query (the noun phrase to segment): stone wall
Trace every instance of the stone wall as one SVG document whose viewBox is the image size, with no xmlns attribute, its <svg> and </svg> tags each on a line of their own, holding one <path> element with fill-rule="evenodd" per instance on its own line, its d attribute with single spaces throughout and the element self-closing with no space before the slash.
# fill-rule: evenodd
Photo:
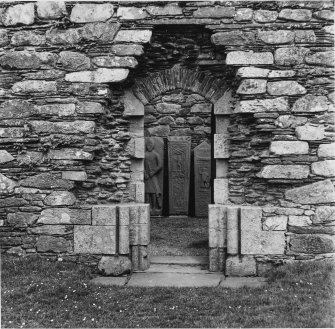
<svg viewBox="0 0 335 329">
<path fill-rule="evenodd" d="M 92 224 L 92 205 L 141 202 L 144 123 L 144 107 L 149 118 L 150 106 L 169 103 L 178 106 L 186 103 L 175 100 L 181 92 L 185 97 L 198 92 L 178 88 L 163 92 L 162 85 L 152 83 L 152 89 L 139 88 L 140 81 L 152 81 L 165 70 L 171 70 L 178 64 L 198 75 L 194 89 L 201 85 L 206 92 L 199 103 L 212 103 L 215 120 L 214 155 L 216 162 L 216 178 L 214 182 L 214 200 L 216 204 L 262 207 L 262 230 L 280 226 L 285 237 L 285 251 L 276 256 L 312 258 L 317 254 L 333 253 L 334 202 L 334 105 L 333 82 L 334 67 L 333 38 L 333 2 L 327 1 L 222 2 L 120 3 L 114 2 L 97 3 L 47 2 L 2 3 L 0 9 L 0 103 L 0 212 L 2 249 L 23 253 L 39 253 L 57 258 L 69 255 L 96 262 L 101 258 L 101 253 L 79 254 L 72 251 L 77 229 Z M 201 128 L 207 138 L 207 112 L 202 110 L 199 115 L 186 117 L 182 128 L 173 127 L 178 118 L 151 114 L 155 119 L 169 121 L 169 130 Z M 197 43 L 172 37 L 174 31 L 183 29 L 190 35 L 198 34 Z M 325 239 L 327 248 L 310 249 L 309 245 Z M 267 211 L 268 206 L 274 209 L 298 209 L 300 214 L 283 214 L 284 210 Z M 157 127 L 147 121 L 148 131 Z M 157 42 L 163 35 L 167 36 L 161 44 Z M 189 120 L 198 120 L 199 124 L 192 125 Z"/>
</svg>

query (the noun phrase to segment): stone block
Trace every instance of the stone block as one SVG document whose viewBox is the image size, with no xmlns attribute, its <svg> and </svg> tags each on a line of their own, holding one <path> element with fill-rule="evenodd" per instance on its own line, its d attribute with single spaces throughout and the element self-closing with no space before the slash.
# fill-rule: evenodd
<svg viewBox="0 0 335 329">
<path fill-rule="evenodd" d="M 170 126 L 168 125 L 158 125 L 160 126 L 151 127 L 153 128 L 148 128 L 148 133 L 149 131 L 150 136 L 157 136 L 162 137 L 169 136 L 170 134 Z M 182 135 L 184 135 L 186 134 L 184 130 L 181 132 L 183 132 Z"/>
<path fill-rule="evenodd" d="M 63 116 L 70 116 L 75 115 L 75 104 L 47 104 L 49 105 L 35 106 L 35 108 L 36 112 L 40 115 L 44 116 L 45 115 L 50 115 L 48 116 L 56 115 L 60 117 Z"/>
<path fill-rule="evenodd" d="M 137 60 L 133 57 L 129 56 L 121 56 L 123 57 L 117 56 L 100 56 L 98 57 L 94 57 L 92 60 L 93 64 L 99 67 L 118 68 L 118 67 L 135 68 L 138 64 Z"/>
<path fill-rule="evenodd" d="M 68 159 L 69 160 L 84 160 L 88 161 L 93 159 L 93 155 L 91 153 L 84 151 L 80 149 L 68 148 L 62 148 L 64 149 L 56 150 L 50 150 L 48 153 L 48 158 L 54 160 Z"/>
<path fill-rule="evenodd" d="M 59 45 L 71 45 L 76 44 L 81 41 L 81 35 L 77 29 L 73 29 L 61 30 L 56 28 L 46 32 L 46 39 L 48 43 Z"/>
<path fill-rule="evenodd" d="M 217 115 L 226 115 L 231 114 L 233 113 L 234 105 L 234 98 L 232 94 L 232 90 L 231 89 L 227 89 L 222 97 L 214 103 L 214 114 Z"/>
<path fill-rule="evenodd" d="M 74 228 L 74 252 L 78 254 L 82 253 L 87 254 L 116 254 L 116 226 L 87 226 L 75 225 Z"/>
<path fill-rule="evenodd" d="M 312 223 L 310 216 L 300 216 L 290 215 L 289 218 L 288 224 L 291 226 L 297 226 L 299 227 L 304 226 L 310 226 Z"/>
<path fill-rule="evenodd" d="M 37 221 L 38 217 L 36 214 L 27 212 L 18 212 L 14 213 L 11 213 L 7 214 L 7 222 L 9 226 L 16 227 L 27 227 L 32 225 Z"/>
<path fill-rule="evenodd" d="M 150 206 L 149 204 L 145 204 L 133 203 L 135 204 L 130 204 L 129 210 L 130 216 L 130 225 L 137 224 L 150 224 Z"/>
<path fill-rule="evenodd" d="M 223 206 L 217 205 L 209 205 L 209 248 L 224 248 L 226 245 L 227 223 L 227 208 Z"/>
<path fill-rule="evenodd" d="M 229 150 L 229 137 L 228 133 L 224 133 L 220 134 L 214 134 L 214 157 L 215 159 L 220 158 L 220 159 L 225 158 L 229 158 L 230 155 Z"/>
<path fill-rule="evenodd" d="M 152 35 L 152 31 L 148 30 L 120 30 L 116 36 L 115 40 L 113 41 L 118 42 L 127 42 L 132 43 L 130 42 L 136 43 L 141 43 L 139 44 L 151 42 L 150 41 Z"/>
<path fill-rule="evenodd" d="M 211 113 L 212 109 L 212 104 L 210 103 L 196 103 L 198 104 L 194 104 L 191 108 L 191 113 Z"/>
<path fill-rule="evenodd" d="M 307 118 L 305 117 L 299 117 L 291 115 L 280 115 L 275 122 L 275 125 L 281 128 L 295 128 L 298 126 L 304 125 L 307 121 Z"/>
<path fill-rule="evenodd" d="M 7 30 L 3 29 L 0 29 L 0 46 L 2 47 L 8 45 L 10 41 Z"/>
<path fill-rule="evenodd" d="M 234 20 L 239 22 L 246 21 L 250 21 L 252 19 L 253 15 L 253 10 L 249 8 L 240 8 L 236 10 L 236 13 L 234 17 Z"/>
<path fill-rule="evenodd" d="M 244 206 L 246 207 L 241 207 L 241 231 L 243 230 L 247 231 L 248 230 L 253 232 L 257 232 L 262 230 L 261 220 L 262 216 L 262 208 L 260 207 Z"/>
<path fill-rule="evenodd" d="M 312 54 L 308 54 L 305 58 L 305 62 L 310 65 L 323 66 L 334 67 L 335 64 L 334 53 L 333 51 L 328 51 L 324 52 L 320 52 Z"/>
<path fill-rule="evenodd" d="M 212 7 L 200 7 L 196 10 L 193 12 L 193 16 L 197 18 L 201 17 L 208 18 L 233 18 L 235 14 L 235 8 L 233 7 L 214 6 Z"/>
<path fill-rule="evenodd" d="M 13 83 L 15 84 L 12 87 L 12 92 L 15 93 L 19 94 L 24 93 L 22 94 L 29 93 L 35 93 L 52 94 L 57 92 L 57 83 L 54 81 L 32 80 L 25 80 L 25 81 Z"/>
<path fill-rule="evenodd" d="M 287 227 L 287 216 L 281 215 L 277 215 L 279 216 L 273 216 L 265 217 L 263 221 L 262 226 L 263 231 L 286 231 Z"/>
<path fill-rule="evenodd" d="M 334 12 L 331 10 L 321 10 L 313 13 L 313 16 L 318 19 L 332 21 L 334 21 Z"/>
<path fill-rule="evenodd" d="M 271 70 L 269 73 L 268 78 L 285 78 L 292 77 L 296 75 L 296 71 L 292 70 Z"/>
<path fill-rule="evenodd" d="M 76 112 L 79 114 L 102 114 L 104 113 L 104 109 L 103 107 L 100 103 L 94 102 L 81 102 L 76 104 Z"/>
<path fill-rule="evenodd" d="M 22 165 L 33 165 L 40 164 L 44 162 L 44 155 L 42 152 L 28 151 L 29 152 L 22 153 L 18 155 L 16 159 L 19 164 Z"/>
<path fill-rule="evenodd" d="M 16 119 L 28 117 L 32 115 L 36 114 L 35 108 L 34 105 L 27 101 L 23 100 L 7 100 L 0 105 L 0 119 Z"/>
<path fill-rule="evenodd" d="M 292 66 L 302 64 L 304 61 L 305 55 L 310 51 L 306 48 L 300 47 L 291 47 L 287 48 L 280 48 L 276 49 L 275 54 L 275 63 L 279 65 L 288 66 Z"/>
<path fill-rule="evenodd" d="M 313 30 L 296 30 L 295 33 L 295 42 L 296 44 L 301 43 L 314 43 L 316 40 L 316 36 Z"/>
<path fill-rule="evenodd" d="M 300 126 L 295 129 L 295 133 L 298 139 L 308 141 L 321 140 L 324 138 L 325 134 L 325 129 L 323 125 L 315 126 L 309 125 L 311 124 L 305 124 L 307 125 Z"/>
<path fill-rule="evenodd" d="M 236 75 L 237 77 L 246 78 L 267 78 L 270 72 L 270 70 L 268 69 L 259 68 L 255 67 L 242 67 L 237 70 Z"/>
<path fill-rule="evenodd" d="M 26 257 L 26 250 L 25 250 L 20 247 L 12 247 L 7 250 L 7 254 L 16 255 L 14 256 L 22 257 Z"/>
<path fill-rule="evenodd" d="M 86 41 L 95 41 L 103 43 L 111 43 L 120 27 L 120 23 L 113 21 L 109 21 L 105 23 L 92 23 L 86 24 L 81 28 L 77 29 L 80 36 L 80 39 L 84 39 Z"/>
<path fill-rule="evenodd" d="M 255 33 L 253 32 L 245 32 L 237 30 L 233 30 L 235 31 L 225 32 L 220 32 L 216 33 L 211 36 L 211 42 L 215 45 L 242 45 L 255 43 Z"/>
<path fill-rule="evenodd" d="M 129 230 L 129 226 L 124 226 L 120 225 L 119 228 L 119 238 L 118 253 L 121 254 L 128 254 L 130 253 L 130 249 Z"/>
<path fill-rule="evenodd" d="M 316 208 L 315 216 L 312 217 L 312 220 L 313 224 L 327 224 L 332 222 L 335 221 L 335 207 L 333 206 L 320 206 Z"/>
<path fill-rule="evenodd" d="M 239 253 L 239 207 L 229 206 L 227 206 L 227 253 L 230 255 L 235 255 Z"/>
<path fill-rule="evenodd" d="M 15 187 L 17 186 L 17 183 L 13 180 L 8 178 L 4 175 L 0 173 L 0 195 L 3 194 L 8 194 L 13 192 Z"/>
<path fill-rule="evenodd" d="M 29 205 L 28 201 L 25 200 L 25 199 L 18 197 L 8 197 L 6 198 L 1 198 L 0 201 L 0 209 L 7 207 L 20 207 Z"/>
<path fill-rule="evenodd" d="M 24 128 L 0 128 L 0 138 L 20 138 L 24 136 L 25 132 L 26 132 Z"/>
<path fill-rule="evenodd" d="M 292 43 L 294 40 L 295 36 L 295 32 L 287 30 L 279 30 L 275 31 L 259 31 L 258 34 L 258 38 L 262 41 L 267 44 L 283 44 Z"/>
<path fill-rule="evenodd" d="M 130 204 L 121 204 L 119 205 L 118 206 L 119 225 L 121 226 L 129 226 L 130 222 L 130 212 L 129 210 Z"/>
<path fill-rule="evenodd" d="M 252 51 L 247 52 L 241 51 L 232 51 L 227 54 L 226 60 L 226 64 L 229 65 L 260 65 L 273 64 L 273 61 L 274 62 L 272 53 L 269 52 L 255 53 Z"/>
<path fill-rule="evenodd" d="M 65 253 L 72 252 L 72 246 L 71 242 L 61 237 L 45 236 L 40 236 L 37 241 L 36 246 L 36 248 L 38 252 L 46 252 Z"/>
<path fill-rule="evenodd" d="M 47 205 L 52 206 L 61 206 L 68 205 L 66 206 L 72 205 L 76 202 L 76 198 L 73 193 L 66 191 L 54 191 L 44 199 L 44 203 Z"/>
<path fill-rule="evenodd" d="M 150 265 L 150 260 L 147 248 L 147 246 L 131 246 L 131 255 L 132 265 L 132 269 L 136 271 L 136 270 L 143 271 L 148 269 Z"/>
<path fill-rule="evenodd" d="M 117 206 L 115 205 L 94 205 L 92 208 L 92 225 L 97 226 L 105 226 L 103 225 L 110 226 L 116 226 L 117 214 Z"/>
<path fill-rule="evenodd" d="M 145 142 L 144 137 L 140 137 L 136 138 L 131 138 L 127 145 L 127 150 L 130 156 L 139 159 L 144 159 L 145 153 Z"/>
<path fill-rule="evenodd" d="M 149 224 L 130 224 L 129 227 L 129 243 L 131 246 L 138 245 L 148 245 L 150 242 L 150 228 Z"/>
<path fill-rule="evenodd" d="M 83 54 L 77 52 L 67 51 L 63 51 L 59 53 L 59 63 L 63 69 L 71 71 L 80 71 L 88 69 L 90 69 L 90 58 Z"/>
<path fill-rule="evenodd" d="M 178 3 L 168 3 L 167 5 L 163 6 L 148 6 L 147 5 L 146 10 L 150 15 L 155 16 L 174 16 L 181 15 L 183 14 L 182 7 L 179 7 Z"/>
<path fill-rule="evenodd" d="M 20 181 L 20 185 L 22 186 L 35 188 L 42 189 L 54 189 L 69 190 L 73 188 L 74 186 L 73 182 L 72 182 L 54 177 L 56 176 L 52 173 L 43 173 L 32 176 Z"/>
<path fill-rule="evenodd" d="M 62 178 L 65 179 L 73 181 L 86 181 L 88 178 L 87 173 L 83 171 L 63 171 L 62 174 Z"/>
<path fill-rule="evenodd" d="M 287 20 L 299 22 L 310 21 L 312 17 L 312 11 L 307 9 L 282 9 L 279 14 L 279 18 L 285 20 Z"/>
<path fill-rule="evenodd" d="M 113 16 L 114 10 L 114 6 L 109 3 L 98 3 L 92 4 L 83 3 L 79 4 L 76 4 L 72 9 L 70 20 L 75 23 L 81 23 L 100 22 L 104 22 Z"/>
<path fill-rule="evenodd" d="M 40 1 L 36 3 L 37 7 L 37 14 L 40 19 L 57 19 L 62 17 L 66 15 L 67 13 L 65 3 L 64 1 Z"/>
<path fill-rule="evenodd" d="M 0 66 L 7 69 L 36 69 L 40 68 L 41 64 L 41 61 L 39 57 L 36 52 L 32 51 L 14 51 L 13 50 L 6 52 L 4 55 L 0 57 Z"/>
<path fill-rule="evenodd" d="M 64 224 L 91 225 L 91 210 L 78 209 L 62 208 L 49 208 L 42 211 L 38 219 L 37 224 Z"/>
<path fill-rule="evenodd" d="M 95 121 L 77 120 L 65 122 L 59 122 L 37 121 L 31 120 L 29 123 L 35 133 L 39 134 L 40 133 L 50 134 L 51 133 L 67 133 L 71 134 L 76 133 L 87 133 L 85 134 L 93 133 L 95 129 Z M 66 156 L 64 150 L 68 150 L 64 149 L 62 150 L 55 150 L 55 152 L 49 152 L 50 156 L 53 156 L 54 153 L 56 157 L 59 156 Z M 63 152 L 64 154 L 60 154 Z M 84 152 L 87 153 L 89 152 Z"/>
<path fill-rule="evenodd" d="M 277 11 L 263 10 L 258 10 L 254 12 L 254 14 L 253 18 L 256 22 L 261 23 L 270 23 L 275 22 L 278 16 L 278 12 Z"/>
<path fill-rule="evenodd" d="M 267 80 L 263 79 L 244 79 L 240 85 L 236 93 L 245 95 L 256 94 L 262 94 L 266 92 L 266 90 Z"/>
<path fill-rule="evenodd" d="M 167 103 L 158 103 L 156 106 L 157 111 L 162 114 L 166 114 L 179 113 L 179 112 L 181 109 L 181 105 L 177 104 Z"/>
<path fill-rule="evenodd" d="M 318 149 L 317 154 L 319 158 L 335 158 L 335 143 L 331 143 L 329 144 L 321 144 Z"/>
<path fill-rule="evenodd" d="M 144 116 L 144 106 L 142 102 L 137 98 L 131 90 L 126 90 L 123 97 L 122 98 L 124 106 L 124 110 L 123 115 L 126 116 Z"/>
<path fill-rule="evenodd" d="M 125 44 L 116 44 L 111 47 L 111 53 L 118 56 L 141 56 L 143 53 L 144 52 L 143 47 L 142 45 L 134 44 L 129 45 Z"/>
<path fill-rule="evenodd" d="M 257 177 L 268 179 L 300 179 L 307 178 L 309 175 L 309 166 L 305 165 L 267 165 L 262 168 L 262 170 L 257 175 Z"/>
<path fill-rule="evenodd" d="M 210 248 L 209 251 L 209 271 L 212 272 L 220 272 L 224 271 L 225 265 L 225 253 L 224 248 Z"/>
<path fill-rule="evenodd" d="M 134 159 L 136 158 L 132 159 L 130 168 L 131 172 L 130 177 L 131 181 L 143 181 L 144 179 L 144 163 L 143 159 Z"/>
<path fill-rule="evenodd" d="M 314 183 L 295 188 L 287 190 L 285 193 L 285 199 L 292 201 L 296 203 L 307 204 L 319 204 L 326 203 L 335 202 L 335 192 L 334 187 L 331 181 L 329 179 L 321 181 Z"/>
<path fill-rule="evenodd" d="M 278 81 L 274 82 L 268 82 L 267 86 L 267 90 L 270 95 L 276 95 L 274 96 L 283 95 L 297 95 L 306 94 L 307 90 L 301 85 L 298 82 L 294 81 Z"/>
<path fill-rule="evenodd" d="M 29 234 L 44 235 L 67 235 L 72 233 L 72 227 L 64 225 L 44 225 L 40 226 L 29 228 L 27 230 Z"/>
<path fill-rule="evenodd" d="M 129 73 L 129 69 L 119 68 L 111 69 L 103 68 L 99 68 L 93 71 L 85 71 L 69 73 L 65 75 L 65 80 L 72 82 L 81 82 L 100 83 L 121 82 L 125 80 Z"/>
<path fill-rule="evenodd" d="M 149 16 L 145 9 L 144 8 L 132 7 L 128 7 L 120 6 L 117 11 L 117 15 L 116 16 L 123 20 L 135 20 L 147 18 Z"/>
<path fill-rule="evenodd" d="M 20 4 L 7 7 L 7 8 L 0 17 L 0 20 L 4 26 L 14 26 L 20 24 L 26 25 L 30 25 L 34 23 L 35 19 L 35 14 L 34 12 L 35 8 L 35 4 L 33 3 L 29 3 L 25 4 Z"/>
<path fill-rule="evenodd" d="M 278 155 L 282 155 L 301 154 L 308 154 L 309 148 L 308 144 L 307 142 L 295 141 L 272 141 L 270 147 L 270 152 L 275 154 Z"/>
<path fill-rule="evenodd" d="M 132 266 L 131 262 L 129 258 L 124 256 L 103 256 L 99 262 L 98 264 L 98 268 L 101 273 L 106 276 L 118 276 L 129 273 L 131 270 Z"/>
<path fill-rule="evenodd" d="M 220 178 L 218 179 L 214 179 L 214 203 L 217 204 L 226 204 L 228 201 L 229 196 L 228 179 L 224 178 Z"/>
<path fill-rule="evenodd" d="M 321 96 L 307 95 L 298 99 L 294 104 L 292 108 L 292 112 L 308 112 L 306 113 L 315 112 L 321 112 L 328 111 L 329 109 L 329 104 L 328 100 L 326 96 Z"/>
<path fill-rule="evenodd" d="M 132 182 L 129 187 L 130 189 L 130 196 L 135 202 L 144 203 L 145 201 L 145 184 L 142 182 Z"/>
<path fill-rule="evenodd" d="M 312 254 L 332 253 L 335 252 L 335 245 L 333 236 L 325 235 L 319 234 L 321 235 L 311 234 L 300 234 L 296 235 L 290 236 L 289 245 L 289 250 L 292 252 Z"/>
<path fill-rule="evenodd" d="M 277 97 L 279 98 L 269 99 L 260 99 L 240 101 L 237 104 L 235 109 L 235 113 L 247 113 L 270 112 L 281 112 L 288 111 L 289 107 L 288 101 L 287 97 Z"/>
<path fill-rule="evenodd" d="M 14 159 L 14 157 L 9 153 L 5 150 L 0 150 L 0 164 L 1 164 L 13 161 Z"/>
<path fill-rule="evenodd" d="M 226 261 L 226 267 L 225 272 L 226 276 L 256 276 L 256 261 L 254 257 L 250 256 L 228 256 L 227 260 Z"/>
<path fill-rule="evenodd" d="M 311 170 L 313 174 L 326 177 L 334 177 L 335 175 L 335 160 L 323 160 L 325 161 L 320 161 L 312 163 L 311 166 Z"/>
</svg>

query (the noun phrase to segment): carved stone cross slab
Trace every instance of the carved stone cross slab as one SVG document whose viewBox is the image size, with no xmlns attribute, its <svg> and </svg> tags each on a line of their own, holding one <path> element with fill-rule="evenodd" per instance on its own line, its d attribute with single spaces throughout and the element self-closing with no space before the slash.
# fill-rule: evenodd
<svg viewBox="0 0 335 329">
<path fill-rule="evenodd" d="M 211 145 L 205 141 L 201 143 L 201 144 L 194 148 L 194 176 L 195 198 L 195 217 L 203 217 L 208 216 L 208 206 L 211 202 Z"/>
<path fill-rule="evenodd" d="M 191 136 L 172 136 L 168 138 L 168 156 L 169 176 L 168 174 L 169 182 L 169 215 L 187 215 L 189 206 L 189 194 L 190 172 Z"/>
</svg>

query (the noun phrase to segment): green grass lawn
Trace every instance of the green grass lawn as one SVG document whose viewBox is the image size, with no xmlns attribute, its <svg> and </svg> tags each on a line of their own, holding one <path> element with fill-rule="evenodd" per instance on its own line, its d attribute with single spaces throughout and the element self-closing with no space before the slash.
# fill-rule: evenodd
<svg viewBox="0 0 335 329">
<path fill-rule="evenodd" d="M 1 292 L 2 304 L 2 328 L 15 327 L 63 328 L 70 327 L 108 328 L 119 327 L 334 327 L 334 291 L 333 286 L 334 274 L 332 266 L 323 262 L 294 265 L 285 265 L 276 269 L 269 274 L 269 285 L 265 288 L 241 288 L 236 290 L 219 288 L 146 288 L 120 287 L 100 287 L 89 285 L 92 271 L 89 267 L 81 266 L 72 263 L 50 262 L 36 258 L 19 259 L 12 256 L 2 256 L 2 288 Z"/>
</svg>

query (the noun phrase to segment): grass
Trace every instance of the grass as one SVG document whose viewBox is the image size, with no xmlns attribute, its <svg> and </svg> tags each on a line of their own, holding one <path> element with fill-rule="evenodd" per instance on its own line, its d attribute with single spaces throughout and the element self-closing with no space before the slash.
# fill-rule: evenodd
<svg viewBox="0 0 335 329">
<path fill-rule="evenodd" d="M 150 232 L 151 243 L 149 249 L 151 255 L 182 256 L 208 256 L 208 218 L 179 217 L 164 217 L 162 218 L 151 218 L 151 234 Z"/>
<path fill-rule="evenodd" d="M 2 328 L 37 328 L 70 327 L 74 328 L 157 327 L 334 327 L 334 291 L 333 286 L 334 274 L 332 265 L 324 262 L 282 266 L 269 273 L 269 285 L 265 288 L 242 288 L 233 290 L 221 288 L 151 288 L 119 287 L 100 287 L 90 285 L 91 268 L 70 263 L 50 262 L 37 258 L 21 259 L 10 256 L 2 256 Z"/>
</svg>

